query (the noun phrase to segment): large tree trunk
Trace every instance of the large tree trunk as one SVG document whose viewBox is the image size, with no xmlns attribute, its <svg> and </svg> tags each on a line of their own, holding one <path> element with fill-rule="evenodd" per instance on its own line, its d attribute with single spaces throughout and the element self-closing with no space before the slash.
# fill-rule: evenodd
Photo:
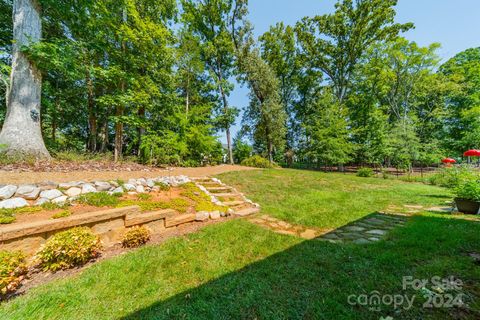
<svg viewBox="0 0 480 320">
<path fill-rule="evenodd" d="M 33 156 L 39 158 L 49 158 L 50 156 L 45 146 L 42 136 L 40 122 L 41 100 L 41 84 L 42 80 L 40 72 L 21 50 L 22 46 L 28 46 L 41 40 L 41 27 L 40 6 L 36 0 L 14 0 L 13 9 L 13 33 L 14 38 L 11 80 L 11 85 L 7 94 L 8 98 L 6 118 L 0 136 L 0 145 L 6 145 L 6 154 L 11 155 Z"/>
</svg>

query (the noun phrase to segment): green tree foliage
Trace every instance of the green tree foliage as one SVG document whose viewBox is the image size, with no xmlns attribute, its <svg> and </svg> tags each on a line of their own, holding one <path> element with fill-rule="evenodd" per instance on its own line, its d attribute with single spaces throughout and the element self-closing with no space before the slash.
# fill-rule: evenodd
<svg viewBox="0 0 480 320">
<path fill-rule="evenodd" d="M 348 162 L 351 158 L 351 154 L 353 150 L 351 142 L 349 140 L 349 134 L 347 118 L 347 110 L 342 104 L 338 103 L 331 92 L 326 91 L 316 103 L 316 109 L 309 122 L 305 124 L 310 139 L 307 148 L 309 157 L 319 166 L 324 165 L 325 167 L 335 165 L 342 165 Z"/>
<path fill-rule="evenodd" d="M 233 163 L 233 155 L 232 151 L 230 127 L 234 124 L 238 111 L 236 108 L 228 104 L 228 97 L 233 87 L 233 85 L 230 80 L 235 71 L 235 37 L 247 12 L 247 1 L 243 0 L 208 0 L 204 1 L 192 0 L 181 0 L 183 9 L 182 20 L 187 30 L 197 37 L 201 53 L 201 57 L 218 91 L 219 99 L 217 103 L 217 116 L 216 121 L 219 128 L 226 131 L 229 157 L 230 163 Z"/>
<path fill-rule="evenodd" d="M 440 73 L 457 86 L 447 92 L 448 97 L 447 104 L 449 113 L 445 122 L 446 126 L 446 147 L 460 153 L 472 148 L 480 148 L 480 128 L 480 48 L 470 48 L 458 54 L 441 66 Z"/>
<path fill-rule="evenodd" d="M 396 14 L 394 7 L 398 0 L 344 0 L 336 3 L 334 14 L 303 18 L 296 26 L 296 32 L 306 61 L 310 62 L 310 67 L 322 71 L 331 83 L 333 91 L 339 102 L 343 102 L 346 97 L 351 86 L 351 79 L 357 65 L 365 50 L 373 44 L 396 37 L 400 32 L 408 30 L 414 26 L 410 23 L 400 24 L 393 22 Z"/>
</svg>

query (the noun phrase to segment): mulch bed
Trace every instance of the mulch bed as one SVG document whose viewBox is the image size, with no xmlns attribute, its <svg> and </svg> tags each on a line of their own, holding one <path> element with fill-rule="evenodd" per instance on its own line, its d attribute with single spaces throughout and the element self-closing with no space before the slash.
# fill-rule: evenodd
<svg viewBox="0 0 480 320">
<path fill-rule="evenodd" d="M 35 268 L 30 268 L 26 277 L 21 284 L 18 290 L 3 298 L 4 301 L 23 295 L 32 289 L 39 286 L 50 282 L 56 280 L 68 278 L 78 274 L 94 265 L 95 263 L 128 253 L 138 249 L 139 248 L 131 249 L 122 247 L 120 243 L 108 248 L 105 248 L 100 257 L 80 267 L 54 272 L 44 272 Z M 172 228 L 166 230 L 158 234 L 152 234 L 151 239 L 147 246 L 157 245 L 161 244 L 170 239 L 187 235 L 199 231 L 207 226 L 224 222 L 240 218 L 235 216 L 231 216 L 218 220 L 210 220 L 203 222 L 196 222 L 188 223 Z"/>
<path fill-rule="evenodd" d="M 25 162 L 16 163 L 14 164 L 0 165 L 0 170 L 4 171 L 25 172 L 61 172 L 84 171 L 91 171 L 95 172 L 106 171 L 110 171 L 114 172 L 121 171 L 155 171 L 161 169 L 132 162 L 120 162 L 116 163 L 112 161 L 101 161 L 93 160 L 77 162 L 78 161 L 59 161 L 53 160 L 51 161 L 37 161 L 33 163 Z"/>
</svg>

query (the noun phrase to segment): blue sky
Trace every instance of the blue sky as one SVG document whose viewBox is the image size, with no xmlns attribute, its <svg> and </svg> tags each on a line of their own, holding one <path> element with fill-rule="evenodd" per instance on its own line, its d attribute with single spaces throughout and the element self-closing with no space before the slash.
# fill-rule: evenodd
<svg viewBox="0 0 480 320">
<path fill-rule="evenodd" d="M 397 7 L 397 22 L 413 22 L 416 28 L 403 35 L 410 40 L 415 41 L 421 45 L 427 45 L 433 42 L 439 42 L 442 46 L 438 53 L 445 60 L 468 48 L 480 46 L 480 20 L 478 16 L 480 9 L 480 0 L 399 0 Z M 257 37 L 268 30 L 269 26 L 281 21 L 291 25 L 305 16 L 311 16 L 333 12 L 335 0 L 249 0 L 250 20 L 255 27 Z M 248 104 L 247 89 L 237 84 L 229 99 L 231 105 L 242 108 Z M 232 131 L 234 137 L 238 130 L 241 119 L 240 117 Z M 220 133 L 222 142 L 226 142 L 224 133 Z"/>
</svg>

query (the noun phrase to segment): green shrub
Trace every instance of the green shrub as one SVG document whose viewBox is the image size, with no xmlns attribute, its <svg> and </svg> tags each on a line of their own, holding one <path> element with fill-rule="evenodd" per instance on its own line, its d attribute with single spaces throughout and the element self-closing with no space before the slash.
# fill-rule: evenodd
<svg viewBox="0 0 480 320">
<path fill-rule="evenodd" d="M 64 211 L 61 211 L 57 213 L 52 216 L 52 219 L 57 219 L 70 216 L 72 214 L 71 211 L 67 210 L 62 210 Z"/>
<path fill-rule="evenodd" d="M 147 243 L 150 239 L 150 234 L 149 230 L 142 226 L 143 227 L 134 227 L 129 229 L 125 234 L 122 241 L 122 246 L 126 248 L 133 248 L 138 247 Z"/>
<path fill-rule="evenodd" d="M 91 232 L 91 230 L 85 227 L 78 228 L 75 228 L 62 232 L 56 234 L 49 239 L 37 254 L 40 267 L 46 270 L 56 271 L 60 269 L 67 269 L 76 266 L 80 266 L 97 257 L 100 253 L 101 245 L 98 237 Z"/>
<path fill-rule="evenodd" d="M 466 166 L 455 166 L 457 167 L 445 168 L 440 170 L 431 176 L 430 176 L 428 180 L 431 184 L 449 188 L 455 188 L 461 184 L 462 182 L 474 180 L 480 178 L 479 173 Z"/>
<path fill-rule="evenodd" d="M 273 163 L 271 163 L 266 159 L 258 155 L 253 156 L 246 159 L 241 162 L 241 165 L 250 167 L 263 168 L 271 168 L 278 167 Z"/>
<path fill-rule="evenodd" d="M 27 272 L 27 267 L 25 261 L 25 256 L 22 252 L 18 251 L 11 252 L 2 250 L 0 253 L 0 294 L 3 295 L 15 291 L 24 277 Z"/>
<path fill-rule="evenodd" d="M 11 209 L 0 209 L 0 224 L 9 224 L 15 221 L 16 220 L 15 215 L 15 210 Z"/>
<path fill-rule="evenodd" d="M 475 201 L 480 201 L 480 183 L 476 180 L 471 180 L 467 181 L 464 181 L 459 184 L 455 189 L 455 193 L 458 198 Z"/>
<path fill-rule="evenodd" d="M 79 197 L 78 202 L 87 205 L 89 205 L 97 207 L 103 207 L 105 206 L 114 207 L 118 205 L 120 201 L 118 195 L 114 194 L 109 194 L 106 192 L 94 192 L 96 193 L 91 193 L 85 194 Z"/>
<path fill-rule="evenodd" d="M 359 177 L 370 177 L 374 176 L 374 172 L 373 169 L 369 168 L 362 168 L 358 170 L 356 175 Z"/>
</svg>

